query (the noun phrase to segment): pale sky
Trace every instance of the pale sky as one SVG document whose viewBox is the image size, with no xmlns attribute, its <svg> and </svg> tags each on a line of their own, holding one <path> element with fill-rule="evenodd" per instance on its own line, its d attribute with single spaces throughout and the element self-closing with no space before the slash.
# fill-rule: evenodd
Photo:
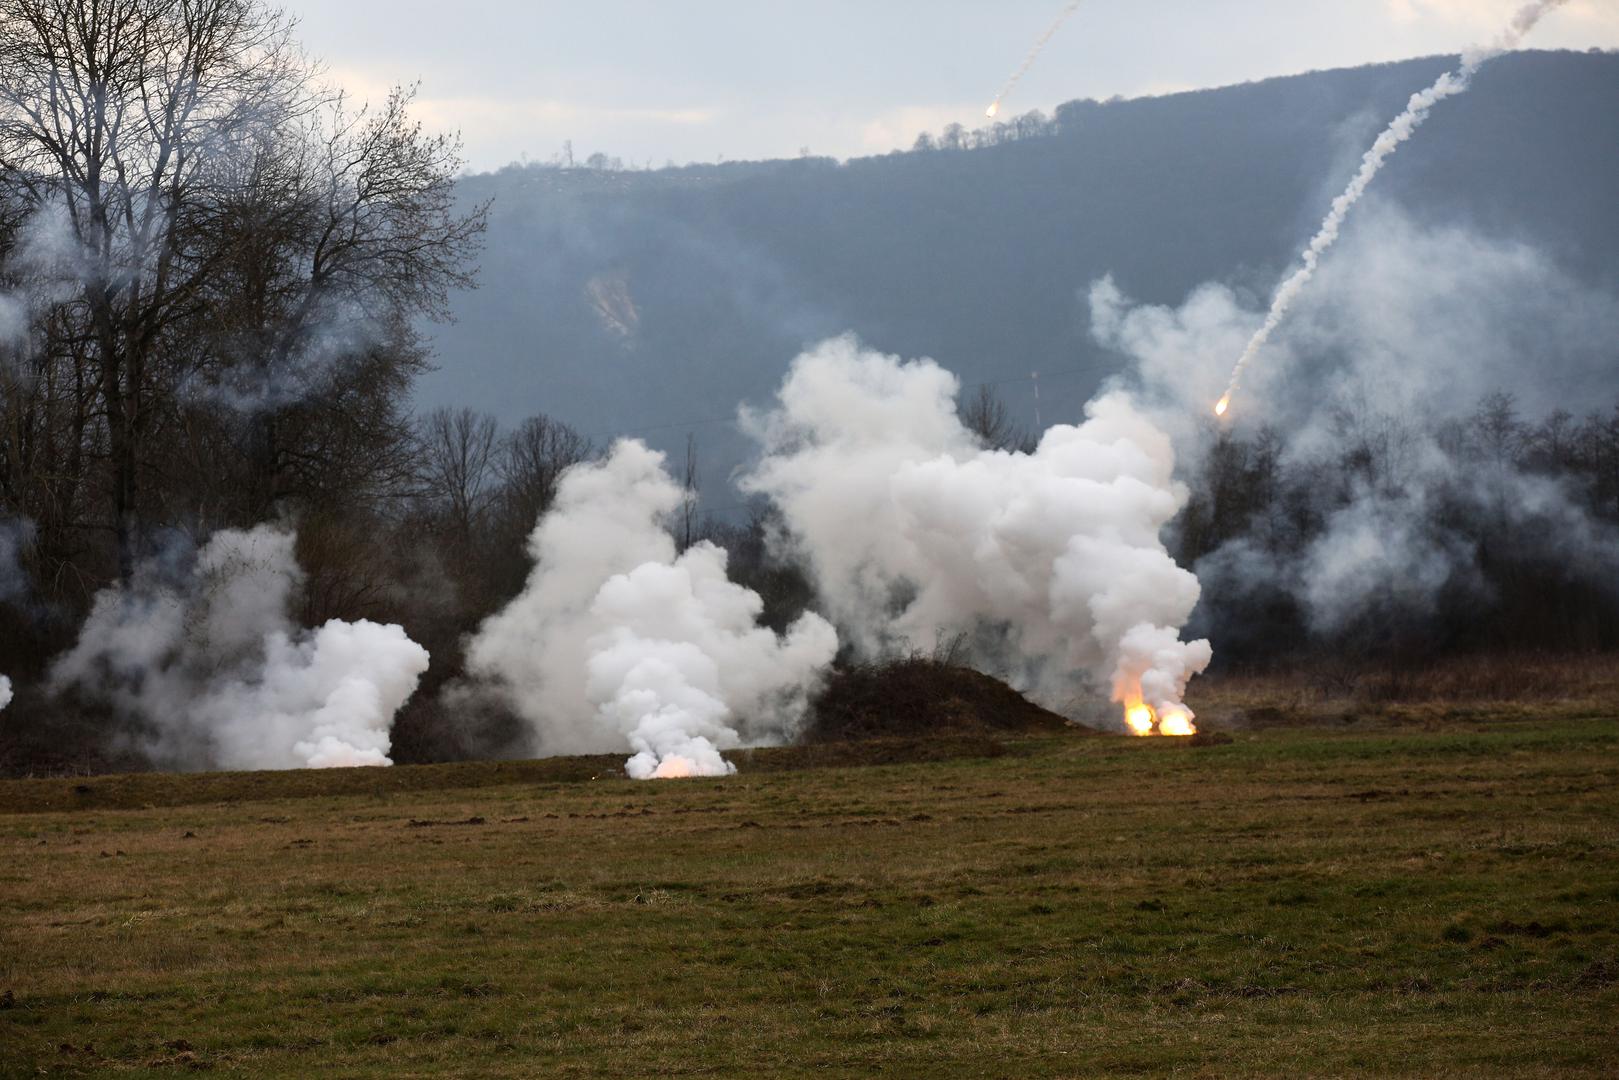
<svg viewBox="0 0 1619 1080">
<path fill-rule="evenodd" d="M 801 150 L 844 158 L 910 146 L 919 131 L 982 123 L 984 109 L 1066 0 L 591 0 L 284 0 L 300 21 L 300 38 L 334 80 L 362 97 L 379 97 L 391 83 L 421 81 L 418 115 L 432 129 L 461 131 L 470 169 L 488 170 L 518 159 L 549 160 L 571 139 L 577 159 L 599 150 L 638 165 L 793 156 Z M 1004 106 L 1002 118 L 1076 98 L 1131 96 L 1222 85 L 1276 75 L 1451 52 L 1494 37 L 1523 0 L 1085 0 Z M 1544 21 L 1527 45 L 1545 48 L 1619 48 L 1619 0 L 1571 0 Z"/>
</svg>

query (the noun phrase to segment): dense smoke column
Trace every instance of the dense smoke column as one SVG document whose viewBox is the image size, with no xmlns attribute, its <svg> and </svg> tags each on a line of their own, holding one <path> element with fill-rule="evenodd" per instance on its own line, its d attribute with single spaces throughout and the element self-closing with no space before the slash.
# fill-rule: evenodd
<svg viewBox="0 0 1619 1080">
<path fill-rule="evenodd" d="M 1071 0 L 1065 8 L 1042 35 L 1037 40 L 1020 65 L 1009 78 L 985 113 L 986 117 L 992 119 L 996 118 L 1004 101 L 1014 90 L 1034 64 L 1049 43 L 1077 10 L 1084 0 Z"/>
<path fill-rule="evenodd" d="M 785 741 L 798 731 L 811 693 L 837 651 L 832 625 L 813 613 L 804 615 L 780 637 L 758 623 L 764 604 L 757 594 L 726 579 L 727 553 L 706 541 L 679 553 L 667 525 L 688 494 L 665 470 L 664 457 L 635 440 L 622 440 L 604 461 L 577 465 L 563 474 L 556 500 L 537 525 L 528 544 L 536 563 L 523 593 L 482 625 L 468 647 L 468 669 L 475 682 L 493 686 L 529 724 L 539 754 L 632 751 L 625 770 L 636 779 L 729 774 L 733 769 L 721 752 L 744 745 Z"/>
<path fill-rule="evenodd" d="M 1218 415 L 1225 413 L 1249 363 L 1268 342 L 1315 273 L 1324 254 L 1336 243 L 1348 215 L 1395 151 L 1415 134 L 1437 103 L 1469 90 L 1473 77 L 1486 62 L 1516 47 L 1546 14 L 1567 0 L 1536 0 L 1520 9 L 1504 32 L 1494 43 L 1465 52 L 1459 70 L 1445 73 L 1433 86 L 1412 96 L 1405 110 L 1386 128 L 1363 157 L 1361 166 L 1344 192 L 1335 199 L 1332 208 L 1301 257 L 1302 265 L 1279 286 L 1263 324 L 1251 339 L 1233 369 L 1226 391 L 1215 408 Z"/>
<path fill-rule="evenodd" d="M 1181 701 L 1187 681 L 1210 662 L 1210 645 L 1178 638 L 1200 594 L 1196 577 L 1174 564 L 1159 535 L 1184 502 L 1186 491 L 1174 481 L 1171 443 L 1121 394 L 1107 394 L 1087 405 L 1085 422 L 1046 430 L 1033 454 L 984 450 L 956 416 L 957 379 L 929 360 L 910 362 L 864 350 L 850 337 L 825 343 L 796 359 L 771 412 L 743 417 L 761 447 L 760 461 L 742 478 L 743 489 L 769 497 L 780 510 L 793 552 L 806 562 L 829 613 L 857 650 L 869 657 L 903 654 L 965 633 L 976 665 L 1009 681 L 1048 707 L 1072 715 L 1098 689 L 1126 708 L 1148 709 L 1163 731 L 1189 730 L 1191 717 Z"/>
<path fill-rule="evenodd" d="M 182 554 L 141 564 L 130 587 L 114 586 L 98 594 L 74 648 L 53 662 L 50 685 L 58 692 L 71 689 L 143 721 L 148 753 L 160 763 L 197 768 L 269 769 L 389 765 L 393 717 L 414 692 L 430 661 L 426 650 L 409 639 L 401 627 L 333 620 L 311 633 L 294 627 L 286 613 L 303 579 L 294 555 L 295 536 L 266 525 L 247 531 L 226 530 L 216 533 L 189 564 Z"/>
</svg>

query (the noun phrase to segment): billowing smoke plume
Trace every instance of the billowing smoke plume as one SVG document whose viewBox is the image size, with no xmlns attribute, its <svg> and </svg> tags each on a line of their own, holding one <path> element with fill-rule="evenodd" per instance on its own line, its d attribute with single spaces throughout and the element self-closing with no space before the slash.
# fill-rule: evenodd
<svg viewBox="0 0 1619 1080">
<path fill-rule="evenodd" d="M 56 691 L 72 688 L 146 722 L 149 753 L 158 760 L 183 766 L 258 769 L 387 765 L 393 716 L 415 690 L 430 657 L 397 626 L 333 620 L 312 633 L 296 630 L 286 612 L 303 578 L 294 556 L 294 535 L 261 525 L 248 532 L 220 531 L 183 570 L 158 559 L 143 564 L 130 588 L 111 587 L 98 595 L 76 646 L 53 664 L 50 681 Z"/>
<path fill-rule="evenodd" d="M 1215 410 L 1223 415 L 1242 379 L 1245 369 L 1272 336 L 1315 273 L 1324 254 L 1337 242 L 1346 218 L 1395 151 L 1415 134 L 1438 102 L 1465 92 L 1482 64 L 1516 47 L 1545 15 L 1568 0 L 1534 0 L 1519 10 L 1505 31 L 1493 43 L 1466 51 L 1459 70 L 1445 73 L 1431 87 L 1412 96 L 1404 112 L 1394 119 L 1364 155 L 1359 169 L 1343 193 L 1334 200 L 1331 210 L 1302 255 L 1302 265 L 1278 287 L 1265 321 L 1246 346 L 1233 369 L 1226 391 Z"/>
<path fill-rule="evenodd" d="M 985 113 L 986 117 L 993 119 L 997 116 L 1005 99 L 1011 94 L 1034 64 L 1047 45 L 1079 7 L 1083 0 L 1071 0 L 1042 35 L 1036 41 L 1020 65 L 1011 75 Z"/>
<path fill-rule="evenodd" d="M 1200 406 L 1218 384 L 1226 358 L 1258 321 L 1230 288 L 1201 285 L 1177 308 L 1133 304 L 1109 278 L 1094 283 L 1089 295 L 1094 339 L 1127 356 L 1156 420 L 1173 434 L 1181 459 L 1203 473 L 1181 529 L 1205 597 L 1192 626 L 1215 637 L 1227 659 L 1267 661 L 1315 641 L 1340 650 L 1475 639 L 1499 613 L 1539 608 L 1578 639 L 1582 617 L 1594 628 L 1619 576 L 1614 487 L 1580 465 L 1619 443 L 1619 413 L 1614 413 L 1613 342 L 1619 338 L 1619 299 L 1605 286 L 1582 282 L 1544 251 L 1454 226 L 1429 226 L 1374 197 L 1277 338 L 1278 360 L 1248 386 L 1254 402 L 1233 424 L 1215 426 Z M 1589 419 L 1557 412 L 1562 405 L 1600 410 Z M 1521 620 L 1495 638 L 1513 640 L 1526 632 Z"/>
<path fill-rule="evenodd" d="M 809 567 L 832 616 L 867 656 L 934 646 L 941 639 L 967 634 L 978 666 L 1006 677 L 1048 707 L 1072 713 L 1087 694 L 1103 688 L 1127 708 L 1146 704 L 1165 720 L 1190 721 L 1181 699 L 1188 680 L 1211 660 L 1207 641 L 1181 642 L 1179 632 L 1199 598 L 1199 583 L 1169 557 L 1158 535 L 1186 498 L 1172 478 L 1174 459 L 1169 440 L 1142 417 L 1124 394 L 1109 393 L 1090 403 L 1084 423 L 1049 428 L 1032 454 L 984 450 L 956 416 L 957 379 L 928 359 L 909 363 L 861 349 L 851 337 L 825 343 L 795 360 L 772 413 L 743 417 L 763 447 L 762 459 L 742 480 L 743 489 L 769 496 L 780 509 L 790 540 Z"/>
<path fill-rule="evenodd" d="M 468 667 L 473 676 L 492 682 L 530 725 L 538 752 L 550 754 L 632 750 L 626 771 L 637 779 L 730 773 L 721 751 L 744 745 L 781 741 L 796 733 L 810 693 L 837 650 L 836 634 L 823 618 L 806 613 L 781 637 L 757 623 L 763 606 L 757 594 L 726 579 L 727 552 L 704 541 L 679 554 L 664 524 L 686 495 L 664 469 L 664 457 L 637 441 L 624 440 L 603 461 L 575 466 L 563 475 L 555 503 L 537 525 L 528 543 L 536 563 L 524 592 L 482 626 L 468 648 Z"/>
</svg>

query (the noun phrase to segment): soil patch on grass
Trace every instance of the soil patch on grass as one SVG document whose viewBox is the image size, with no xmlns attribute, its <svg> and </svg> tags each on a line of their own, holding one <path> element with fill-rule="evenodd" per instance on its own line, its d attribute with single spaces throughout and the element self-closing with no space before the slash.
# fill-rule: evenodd
<svg viewBox="0 0 1619 1080">
<path fill-rule="evenodd" d="M 970 669 L 923 658 L 912 658 L 889 663 L 854 665 L 835 672 L 812 705 L 810 721 L 801 741 L 811 745 L 866 740 L 874 738 L 1007 733 L 1032 734 L 1085 730 L 1022 696 L 1003 682 Z"/>
</svg>

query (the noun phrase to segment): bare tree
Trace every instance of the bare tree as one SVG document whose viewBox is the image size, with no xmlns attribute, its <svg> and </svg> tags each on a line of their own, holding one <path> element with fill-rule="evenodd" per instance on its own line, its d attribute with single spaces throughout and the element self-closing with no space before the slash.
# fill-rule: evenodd
<svg viewBox="0 0 1619 1080">
<path fill-rule="evenodd" d="M 288 498 L 319 499 L 345 488 L 351 499 L 400 490 L 410 433 L 404 407 L 411 379 L 428 363 L 414 320 L 445 317 L 449 290 L 472 284 L 468 264 L 484 226 L 484 207 L 456 211 L 453 180 L 461 165 L 457 140 L 426 135 L 409 117 L 410 90 L 397 90 L 375 109 L 355 108 L 322 87 L 292 42 L 289 19 L 256 0 L 0 0 L 0 249 L 30 228 L 56 253 L 26 377 L 0 386 L 0 410 L 19 434 L 0 458 L 0 481 L 21 489 L 47 548 L 71 551 L 66 532 L 111 534 L 118 574 L 130 575 L 145 526 L 167 518 L 198 522 L 263 519 Z"/>
<path fill-rule="evenodd" d="M 491 503 L 497 472 L 498 427 L 493 417 L 466 409 L 454 410 L 442 408 L 428 414 L 422 425 L 422 466 L 425 492 L 447 519 L 458 542 L 468 543 Z"/>
<path fill-rule="evenodd" d="M 682 477 L 683 497 L 677 512 L 676 527 L 676 541 L 678 549 L 683 552 L 697 542 L 701 525 L 699 515 L 699 469 L 696 437 L 694 433 L 687 433 L 685 460 Z"/>
<path fill-rule="evenodd" d="M 78 388 L 105 425 L 105 459 L 119 574 L 132 573 L 142 506 L 142 466 L 146 442 L 161 419 L 154 400 L 182 380 L 181 366 L 195 354 L 173 345 L 173 329 L 194 312 L 212 267 L 186 242 L 191 208 L 208 200 L 212 158 L 258 131 L 285 123 L 298 112 L 301 60 L 290 44 L 288 19 L 247 0 L 0 0 L 0 190 L 29 214 L 57 214 L 74 250 L 77 290 L 69 336 L 79 344 L 83 367 Z"/>
<path fill-rule="evenodd" d="M 1007 407 L 991 385 L 985 384 L 977 387 L 976 391 L 961 403 L 958 415 L 963 425 L 975 435 L 984 448 L 1029 453 L 1035 449 L 1037 441 L 1012 420 Z"/>
<path fill-rule="evenodd" d="M 504 486 L 503 497 L 509 507 L 510 516 L 519 522 L 525 533 L 552 503 L 561 474 L 572 465 L 588 460 L 594 455 L 595 449 L 591 441 L 570 426 L 545 416 L 535 416 L 525 420 L 502 441 L 498 470 Z"/>
</svg>

